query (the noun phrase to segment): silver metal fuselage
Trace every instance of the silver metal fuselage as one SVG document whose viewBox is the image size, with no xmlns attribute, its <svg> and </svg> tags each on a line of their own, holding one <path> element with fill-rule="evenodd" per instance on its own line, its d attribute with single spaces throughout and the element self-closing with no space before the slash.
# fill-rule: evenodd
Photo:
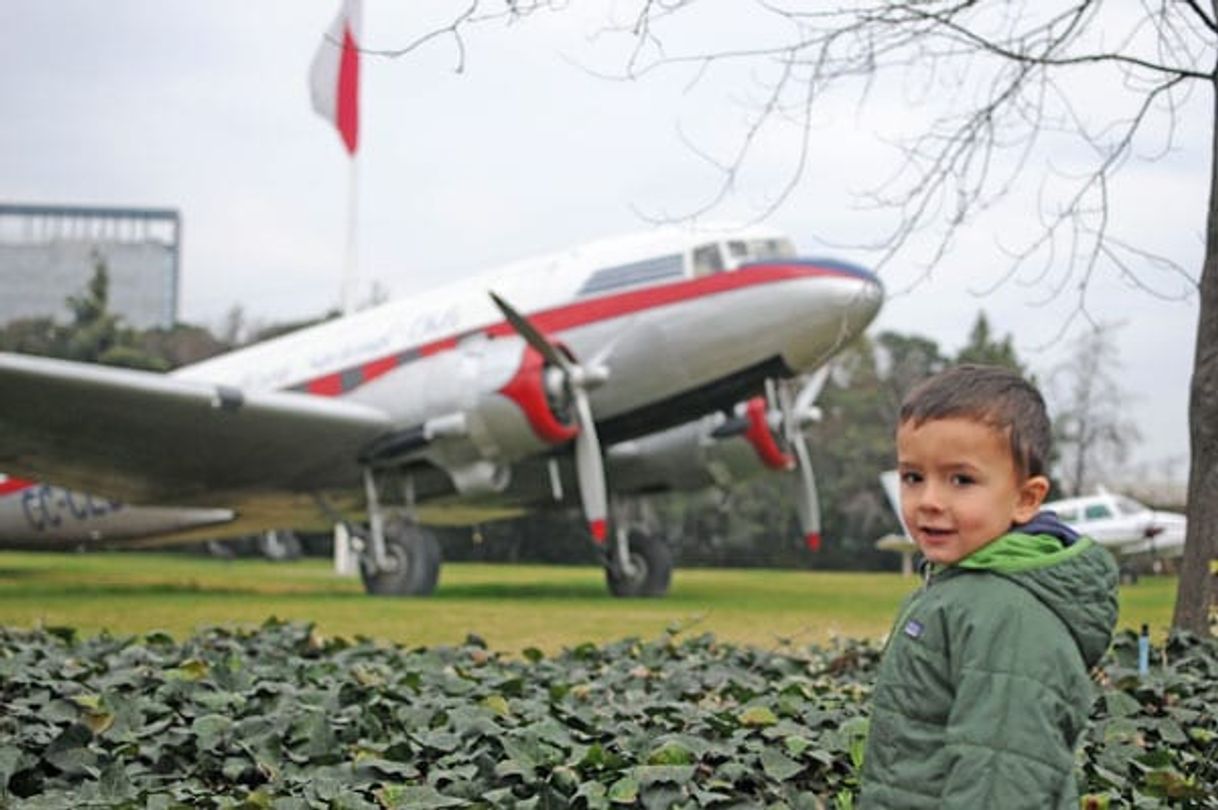
<svg viewBox="0 0 1218 810">
<path fill-rule="evenodd" d="M 607 382 L 591 391 L 591 405 L 606 451 L 610 486 L 630 479 L 626 455 L 613 446 L 694 422 L 758 392 L 765 378 L 807 372 L 823 364 L 872 321 L 882 302 L 882 285 L 868 272 L 835 261 L 777 258 L 696 277 L 688 270 L 680 277 L 584 296 L 579 290 L 603 261 L 593 249 L 513 265 L 403 302 L 396 302 L 178 370 L 170 376 L 251 391 L 296 390 L 337 397 L 384 411 L 394 428 L 406 430 L 455 414 L 476 413 L 468 441 L 447 455 L 430 457 L 433 484 L 419 493 L 451 508 L 447 522 L 473 522 L 527 508 L 552 495 L 538 472 L 551 458 L 562 460 L 570 451 L 541 438 L 519 407 L 502 393 L 521 368 L 524 342 L 502 322 L 485 291 L 497 291 L 582 362 L 601 361 L 608 372 Z M 34 484 L 26 488 L 0 486 L 0 545 L 54 542 L 191 539 L 318 522 L 313 498 L 322 493 L 343 506 L 361 508 L 359 448 L 352 448 L 350 463 L 332 468 L 309 486 L 290 491 L 254 489 L 197 496 L 188 504 L 131 505 Z M 442 483 L 445 462 L 462 455 L 529 471 L 528 480 L 476 498 L 464 498 Z"/>
</svg>

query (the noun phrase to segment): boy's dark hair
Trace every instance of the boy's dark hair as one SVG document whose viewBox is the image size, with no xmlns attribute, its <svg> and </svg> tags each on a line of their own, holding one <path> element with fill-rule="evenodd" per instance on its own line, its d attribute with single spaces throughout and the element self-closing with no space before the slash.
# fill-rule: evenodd
<svg viewBox="0 0 1218 810">
<path fill-rule="evenodd" d="M 1008 433 L 1014 462 L 1023 478 L 1045 474 L 1051 450 L 1051 429 L 1044 400 L 1039 391 L 1016 372 L 1002 367 L 966 364 L 951 367 L 921 382 L 908 393 L 901 406 L 899 424 L 910 422 L 916 427 L 930 420 L 961 417 L 975 420 Z"/>
</svg>

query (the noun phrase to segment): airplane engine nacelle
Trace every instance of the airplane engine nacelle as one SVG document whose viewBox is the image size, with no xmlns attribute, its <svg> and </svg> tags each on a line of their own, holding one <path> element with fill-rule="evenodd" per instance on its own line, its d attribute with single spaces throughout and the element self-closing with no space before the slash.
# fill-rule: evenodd
<svg viewBox="0 0 1218 810">
<path fill-rule="evenodd" d="M 435 411 L 448 411 L 448 415 L 431 419 L 424 425 L 422 438 L 430 445 L 429 455 L 452 474 L 460 492 L 501 492 L 507 484 L 508 466 L 514 461 L 572 440 L 578 431 L 569 399 L 565 394 L 561 372 L 550 369 L 539 353 L 515 338 L 488 339 L 480 336 L 457 348 L 457 364 L 450 374 L 432 375 L 426 395 Z"/>
<path fill-rule="evenodd" d="M 570 400 L 563 390 L 561 371 L 551 368 L 535 349 L 525 345 L 522 351 L 515 352 L 516 361 L 513 373 L 495 389 L 484 391 L 472 409 L 466 412 L 471 437 L 488 456 L 511 461 L 532 454 L 547 447 L 562 445 L 574 439 L 578 432 Z"/>
<path fill-rule="evenodd" d="M 699 489 L 711 486 L 723 487 L 768 472 L 787 471 L 793 468 L 794 460 L 778 446 L 768 428 L 762 433 L 764 415 L 753 406 L 751 417 L 748 402 L 741 406 L 742 416 L 730 418 L 718 413 L 680 426 L 612 446 L 607 453 L 609 466 L 616 488 L 629 492 L 640 493 Z"/>
</svg>

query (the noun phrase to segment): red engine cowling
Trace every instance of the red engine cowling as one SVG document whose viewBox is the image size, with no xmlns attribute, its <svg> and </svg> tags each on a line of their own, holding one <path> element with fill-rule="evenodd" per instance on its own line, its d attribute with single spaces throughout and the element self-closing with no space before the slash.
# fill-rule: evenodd
<svg viewBox="0 0 1218 810">
<path fill-rule="evenodd" d="M 747 405 L 739 409 L 741 416 L 729 418 L 716 414 L 666 430 L 617 444 L 609 448 L 607 456 L 615 487 L 627 491 L 689 491 L 711 486 L 725 486 L 763 474 L 791 470 L 791 456 L 780 449 L 765 420 L 764 401 L 758 398 L 763 407 L 761 414 L 750 418 Z"/>
<path fill-rule="evenodd" d="M 553 396 L 547 385 L 547 374 L 549 370 L 541 354 L 531 347 L 526 345 L 518 370 L 508 383 L 499 389 L 499 393 L 510 400 L 520 409 L 536 437 L 547 444 L 558 445 L 574 439 L 579 430 L 571 415 L 568 402 Z"/>
<path fill-rule="evenodd" d="M 453 374 L 429 382 L 433 395 L 442 396 L 463 419 L 464 431 L 469 441 L 465 451 L 451 445 L 439 451 L 444 454 L 443 465 L 449 467 L 477 459 L 506 464 L 572 440 L 578 434 L 578 425 L 559 372 L 549 368 L 543 357 L 534 349 L 517 339 L 503 338 L 476 342 L 462 348 L 461 363 Z"/>
</svg>

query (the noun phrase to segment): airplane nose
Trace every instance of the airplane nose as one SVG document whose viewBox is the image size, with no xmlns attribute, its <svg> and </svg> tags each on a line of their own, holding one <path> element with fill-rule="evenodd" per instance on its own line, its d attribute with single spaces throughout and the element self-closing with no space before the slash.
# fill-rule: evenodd
<svg viewBox="0 0 1218 810">
<path fill-rule="evenodd" d="M 882 283 L 874 273 L 852 264 L 828 260 L 804 260 L 799 263 L 807 269 L 806 277 L 785 291 L 786 305 L 799 308 L 799 317 L 794 320 L 794 329 L 783 352 L 783 358 L 793 371 L 809 370 L 820 365 L 848 342 L 863 332 L 876 316 L 883 302 L 884 290 Z"/>
<path fill-rule="evenodd" d="M 852 336 L 861 333 L 877 315 L 883 300 L 884 289 L 881 281 L 874 273 L 851 265 L 851 273 L 857 280 L 854 291 L 847 294 L 848 298 L 843 303 L 843 307 L 852 329 Z"/>
</svg>

